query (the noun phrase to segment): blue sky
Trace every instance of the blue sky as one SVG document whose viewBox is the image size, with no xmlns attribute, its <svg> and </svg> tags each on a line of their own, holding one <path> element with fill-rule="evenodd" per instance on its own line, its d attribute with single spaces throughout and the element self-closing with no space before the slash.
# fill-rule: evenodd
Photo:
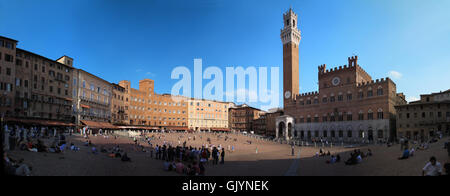
<svg viewBox="0 0 450 196">
<path fill-rule="evenodd" d="M 178 66 L 185 66 L 193 70 L 193 58 L 203 58 L 203 67 L 218 66 L 224 70 L 228 66 L 279 66 L 282 74 L 282 47 L 279 35 L 283 24 L 282 14 L 291 6 L 299 16 L 299 26 L 303 36 L 300 45 L 300 84 L 302 92 L 317 91 L 317 65 L 324 64 L 331 67 L 347 64 L 347 56 L 359 55 L 359 63 L 374 79 L 390 76 L 397 83 L 397 92 L 404 92 L 409 100 L 416 98 L 421 94 L 450 89 L 450 0 L 302 0 L 293 1 L 229 0 L 203 0 L 181 1 L 163 0 L 159 1 L 145 0 L 0 0 L 0 35 L 19 40 L 18 47 L 54 59 L 64 55 L 72 56 L 75 60 L 75 66 L 100 76 L 108 81 L 116 83 L 121 80 L 130 80 L 133 87 L 137 88 L 139 79 L 150 78 L 155 80 L 155 90 L 159 93 L 169 93 L 172 87 L 178 80 L 170 79 L 171 71 Z M 262 103 L 254 103 L 250 105 L 258 107 Z M 280 97 L 283 84 L 280 80 Z"/>
</svg>

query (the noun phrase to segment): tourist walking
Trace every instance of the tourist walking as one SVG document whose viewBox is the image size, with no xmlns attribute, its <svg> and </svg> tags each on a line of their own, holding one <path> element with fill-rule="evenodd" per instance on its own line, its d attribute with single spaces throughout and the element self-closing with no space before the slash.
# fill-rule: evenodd
<svg viewBox="0 0 450 196">
<path fill-rule="evenodd" d="M 225 150 L 226 149 L 222 149 L 221 156 L 221 162 L 219 163 L 224 164 Z"/>
<path fill-rule="evenodd" d="M 293 157 L 295 154 L 295 148 L 293 144 L 291 146 L 291 153 Z"/>
</svg>

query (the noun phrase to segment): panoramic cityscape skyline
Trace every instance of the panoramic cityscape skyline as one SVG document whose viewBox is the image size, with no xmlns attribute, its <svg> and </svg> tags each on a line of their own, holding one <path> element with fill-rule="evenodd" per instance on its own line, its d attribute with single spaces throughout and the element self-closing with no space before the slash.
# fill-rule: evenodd
<svg viewBox="0 0 450 196">
<path fill-rule="evenodd" d="M 117 83 L 121 80 L 130 80 L 132 87 L 137 87 L 139 80 L 146 78 L 156 80 L 155 91 L 161 93 L 170 93 L 171 88 L 178 80 L 170 80 L 170 71 L 178 66 L 187 66 L 193 74 L 194 58 L 203 59 L 203 67 L 216 66 L 225 71 L 225 67 L 234 66 L 241 66 L 245 68 L 251 66 L 282 67 L 282 49 L 280 45 L 279 32 L 282 27 L 282 17 L 279 15 L 292 6 L 299 16 L 299 28 L 302 33 L 302 39 L 299 45 L 300 77 L 300 93 L 317 91 L 317 65 L 325 64 L 331 68 L 345 65 L 348 56 L 358 55 L 360 65 L 376 79 L 390 77 L 397 85 L 398 92 L 404 92 L 408 101 L 417 100 L 420 94 L 447 90 L 450 79 L 444 71 L 450 58 L 447 54 L 450 49 L 450 27 L 444 24 L 450 17 L 442 3 L 450 4 L 444 1 L 431 1 L 427 2 L 415 1 L 379 1 L 375 2 L 343 1 L 336 2 L 330 1 L 283 1 L 274 6 L 268 2 L 252 1 L 197 1 L 176 3 L 163 1 L 133 1 L 127 4 L 117 1 L 113 3 L 80 1 L 63 1 L 67 6 L 64 10 L 57 7 L 61 4 L 54 1 L 32 1 L 20 0 L 11 2 L 0 1 L 0 8 L 9 7 L 0 13 L 0 17 L 9 19 L 0 21 L 0 34 L 20 41 L 18 47 L 55 59 L 63 55 L 73 56 L 75 66 L 100 76 L 110 82 Z M 282 106 L 282 82 L 281 72 L 279 81 L 280 107 Z M 260 107 L 262 103 L 249 103 L 255 107 Z M 209 80 L 203 80 L 203 87 Z"/>
<path fill-rule="evenodd" d="M 2 173 L 11 176 L 230 176 L 226 179 L 197 182 L 193 179 L 185 178 L 162 183 L 170 187 L 166 190 L 178 192 L 274 192 L 288 185 L 265 177 L 276 176 L 440 176 L 450 174 L 450 80 L 449 74 L 450 30 L 450 2 L 413 0 L 341 0 L 297 0 L 270 1 L 204 0 L 94 0 L 0 0 L 0 147 Z M 239 176 L 255 176 L 248 180 Z M 159 189 L 163 188 L 157 183 L 151 183 Z"/>
</svg>

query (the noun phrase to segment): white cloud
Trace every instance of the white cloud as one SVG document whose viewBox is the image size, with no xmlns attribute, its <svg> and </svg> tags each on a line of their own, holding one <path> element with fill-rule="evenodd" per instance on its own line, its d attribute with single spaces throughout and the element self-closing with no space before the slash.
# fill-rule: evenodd
<svg viewBox="0 0 450 196">
<path fill-rule="evenodd" d="M 399 72 L 397 71 L 391 70 L 393 71 L 389 71 L 388 74 L 390 78 L 394 79 L 398 79 L 402 78 L 403 75 Z"/>
<path fill-rule="evenodd" d="M 408 97 L 407 96 L 406 101 L 411 102 L 421 100 L 419 98 L 414 96 L 409 96 L 411 97 Z"/>
<path fill-rule="evenodd" d="M 154 73 L 150 72 L 146 72 L 146 75 L 152 76 L 152 77 L 156 76 Z"/>
<path fill-rule="evenodd" d="M 242 89 L 238 89 L 232 92 L 227 91 L 224 93 L 226 97 L 227 96 L 233 96 L 234 94 L 235 98 L 242 94 L 246 97 L 244 98 L 254 97 L 258 98 L 258 92 L 254 90 Z"/>
</svg>

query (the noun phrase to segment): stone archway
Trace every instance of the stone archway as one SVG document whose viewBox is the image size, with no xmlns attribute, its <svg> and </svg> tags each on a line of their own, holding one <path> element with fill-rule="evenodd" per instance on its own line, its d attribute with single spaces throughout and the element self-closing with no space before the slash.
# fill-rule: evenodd
<svg viewBox="0 0 450 196">
<path fill-rule="evenodd" d="M 280 122 L 278 125 L 277 137 L 285 137 L 285 131 L 286 127 L 284 122 Z"/>
<path fill-rule="evenodd" d="M 289 139 L 290 137 L 291 139 L 293 134 L 292 127 L 292 123 L 288 123 L 287 131 Z"/>
<path fill-rule="evenodd" d="M 295 131 L 294 118 L 290 116 L 285 115 L 276 118 L 276 138 L 279 138 L 287 140 L 291 139 L 293 134 L 293 131 Z"/>
</svg>

